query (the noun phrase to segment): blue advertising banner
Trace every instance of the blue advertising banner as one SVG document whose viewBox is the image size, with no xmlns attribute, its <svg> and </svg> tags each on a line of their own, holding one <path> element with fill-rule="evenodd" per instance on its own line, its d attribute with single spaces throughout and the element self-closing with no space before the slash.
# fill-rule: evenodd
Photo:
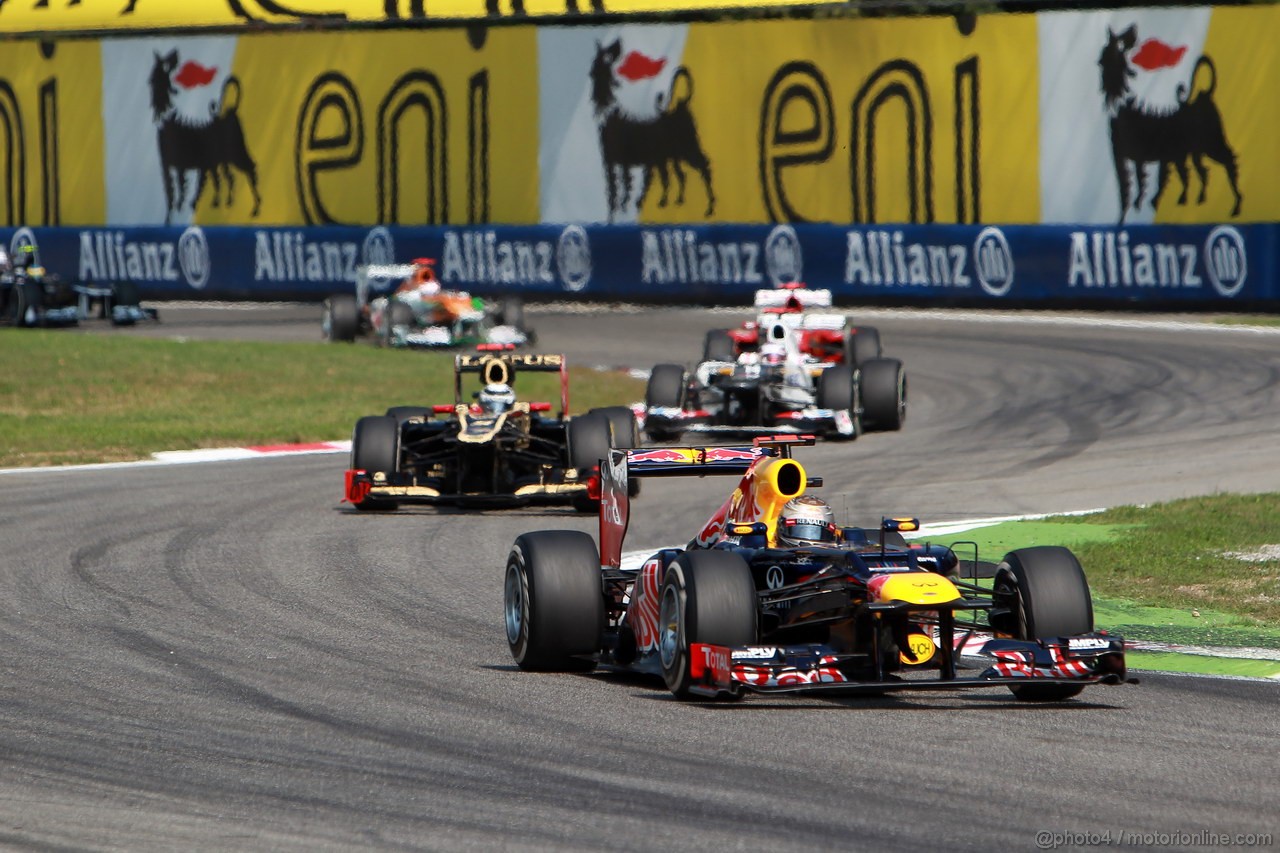
<svg viewBox="0 0 1280 853">
<path fill-rule="evenodd" d="M 0 241 L 16 258 L 22 246 L 33 246 L 36 262 L 67 281 L 133 281 L 148 299 L 263 300 L 314 300 L 353 288 L 359 266 L 434 257 L 445 285 L 482 294 L 516 293 L 535 299 L 623 300 L 668 303 L 743 303 L 758 289 L 793 280 L 831 289 L 838 301 L 951 305 L 1172 304 L 1209 309 L 1280 305 L 1280 224 L 1251 225 L 1019 226 L 910 225 L 642 226 L 553 226 L 248 228 L 244 227 L 32 228 L 0 229 Z"/>
</svg>

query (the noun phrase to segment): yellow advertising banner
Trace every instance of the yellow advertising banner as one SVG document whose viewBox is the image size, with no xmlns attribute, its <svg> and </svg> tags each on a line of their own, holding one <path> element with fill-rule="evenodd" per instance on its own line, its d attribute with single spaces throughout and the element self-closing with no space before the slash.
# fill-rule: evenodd
<svg viewBox="0 0 1280 853">
<path fill-rule="evenodd" d="M 1280 32 L 1280 6 L 980 16 L 970 30 L 950 18 L 645 24 L 184 34 L 10 42 L 0 56 L 0 224 L 129 225 L 229 224 L 710 223 L 1038 223 L 1251 222 L 1280 220 L 1280 172 L 1273 168 L 1280 121 L 1280 59 L 1270 46 Z"/>
<path fill-rule="evenodd" d="M 717 177 L 715 220 L 746 222 L 926 222 L 1029 221 L 1038 211 L 1036 163 L 1027 153 L 1037 150 L 1035 45 L 1036 27 L 1033 16 L 982 17 L 975 31 L 963 33 L 952 18 L 804 21 L 691 26 L 681 59 L 688 72 L 689 103 L 702 145 Z M 658 204 L 660 198 L 646 200 L 644 221 L 683 221 L 698 210 Z"/>
<path fill-rule="evenodd" d="M 800 6 L 842 5 L 842 0 L 617 0 L 289 0 L 285 4 L 271 0 L 75 0 L 51 3 L 46 0 L 10 0 L 0 4 L 0 33 L 23 34 L 98 31 L 139 33 L 159 29 L 251 28 L 259 31 L 264 26 L 342 27 L 348 24 L 396 23 L 490 19 L 504 17 L 564 18 L 582 14 L 603 15 L 645 14 Z"/>
</svg>

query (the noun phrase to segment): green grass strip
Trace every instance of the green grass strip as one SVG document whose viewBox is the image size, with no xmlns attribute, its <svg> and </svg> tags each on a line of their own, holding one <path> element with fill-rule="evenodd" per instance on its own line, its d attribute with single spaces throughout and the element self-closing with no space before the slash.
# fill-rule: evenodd
<svg viewBox="0 0 1280 853">
<path fill-rule="evenodd" d="M 346 439 L 359 416 L 382 413 L 390 406 L 450 403 L 454 400 L 453 353 L 414 352 L 355 345 L 189 341 L 84 335 L 64 331 L 6 330 L 0 334 L 0 362 L 8 367 L 0 376 L 0 467 L 44 466 L 142 459 L 157 451 Z M 626 404 L 643 396 L 644 382 L 621 374 L 603 373 L 570 363 L 570 411 L 579 412 L 602 405 Z M 549 401 L 559 408 L 558 374 L 527 373 L 517 376 L 516 389 L 521 399 Z M 464 396 L 479 388 L 479 378 L 467 375 Z"/>
</svg>

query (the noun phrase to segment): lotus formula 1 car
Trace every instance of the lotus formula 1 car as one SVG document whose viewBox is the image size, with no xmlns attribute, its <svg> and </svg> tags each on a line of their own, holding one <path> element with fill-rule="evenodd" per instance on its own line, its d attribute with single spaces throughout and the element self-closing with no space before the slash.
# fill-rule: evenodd
<svg viewBox="0 0 1280 853">
<path fill-rule="evenodd" d="M 1010 551 L 992 570 L 991 586 L 978 581 L 976 545 L 971 560 L 962 561 L 951 546 L 907 543 L 901 533 L 917 527 L 913 519 L 887 519 L 878 528 L 836 527 L 822 518 L 822 503 L 805 492 L 821 482 L 810 477 L 789 451 L 813 439 L 759 438 L 750 446 L 657 448 L 611 452 L 602 469 L 599 547 L 588 533 L 561 530 L 526 533 L 517 538 L 506 565 L 504 607 L 507 638 L 516 663 L 526 670 L 587 671 L 600 665 L 661 676 L 676 697 L 737 697 L 746 692 L 839 691 L 868 692 L 1005 687 L 1021 700 L 1052 701 L 1070 698 L 1092 683 L 1117 684 L 1127 681 L 1123 640 L 1095 630 L 1089 587 L 1077 559 L 1066 548 L 1047 546 Z M 622 545 L 629 518 L 628 484 L 633 477 L 720 475 L 735 476 L 736 489 L 685 546 L 660 549 L 635 568 L 621 565 Z"/>
<path fill-rule="evenodd" d="M 896 359 L 873 357 L 857 363 L 845 333 L 834 354 L 814 355 L 816 330 L 805 330 L 777 319 L 766 322 L 753 331 L 760 344 L 732 355 L 728 344 L 722 347 L 718 342 L 729 341 L 727 332 L 710 332 L 702 361 L 689 373 L 679 364 L 657 364 L 650 373 L 644 406 L 644 431 L 656 441 L 678 440 L 684 432 L 813 434 L 839 439 L 854 439 L 865 430 L 899 430 L 906 418 L 907 386 L 904 365 Z"/>
<path fill-rule="evenodd" d="M 371 265 L 360 268 L 355 294 L 334 294 L 324 301 L 322 331 L 327 341 L 352 342 L 360 335 L 372 335 L 379 343 L 394 347 L 431 349 L 495 344 L 520 346 L 533 341 L 533 332 L 525 326 L 523 303 L 512 296 L 495 305 L 467 292 L 444 289 L 435 275 L 433 259 L 423 258 L 406 265 Z"/>
<path fill-rule="evenodd" d="M 599 496 L 598 464 L 613 448 L 635 447 L 638 428 L 631 410 L 624 406 L 597 409 L 570 417 L 565 357 L 505 352 L 455 356 L 455 402 L 431 406 L 395 406 L 382 415 L 361 417 L 354 427 L 350 466 L 345 479 L 345 499 L 361 510 L 392 510 L 402 503 L 447 503 L 472 506 L 520 506 L 535 503 L 568 503 L 582 511 L 595 512 Z M 561 393 L 557 413 L 550 402 L 517 402 L 513 387 L 518 373 L 532 371 L 559 372 Z M 484 385 L 469 401 L 463 398 L 463 376 L 478 373 Z"/>
</svg>

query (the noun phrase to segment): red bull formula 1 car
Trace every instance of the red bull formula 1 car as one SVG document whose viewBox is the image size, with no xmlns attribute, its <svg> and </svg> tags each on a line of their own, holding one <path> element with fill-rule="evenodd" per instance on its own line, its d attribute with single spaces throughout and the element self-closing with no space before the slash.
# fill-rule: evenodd
<svg viewBox="0 0 1280 853">
<path fill-rule="evenodd" d="M 598 464 L 613 449 L 637 445 L 637 426 L 631 410 L 624 406 L 597 408 L 582 415 L 569 416 L 566 362 L 562 355 L 516 354 L 507 351 L 455 356 L 455 398 L 452 403 L 430 406 L 394 406 L 383 415 L 360 417 L 353 431 L 350 467 L 345 476 L 345 500 L 361 510 L 393 510 L 401 503 L 451 504 L 477 506 L 521 506 L 529 504 L 570 504 L 582 511 L 595 512 L 599 495 Z M 514 386 L 518 372 L 559 372 L 560 396 L 557 412 L 551 403 L 517 401 Z M 463 378 L 478 373 L 483 387 L 464 400 Z"/>
<path fill-rule="evenodd" d="M 751 446 L 656 448 L 612 452 L 602 467 L 599 544 L 580 531 L 539 531 L 517 537 L 506 565 L 504 602 L 507 639 L 517 664 L 526 670 L 587 671 L 599 665 L 661 676 L 676 697 L 737 697 L 746 692 L 838 691 L 863 692 L 1005 687 L 1021 700 L 1052 701 L 1070 698 L 1090 684 L 1118 684 L 1127 681 L 1123 639 L 1095 631 L 1089 586 L 1077 559 L 1065 548 L 1049 546 L 1014 550 L 991 568 L 992 584 L 980 583 L 976 546 L 971 561 L 961 561 L 951 546 L 907 543 L 902 533 L 916 528 L 914 519 L 887 519 L 876 529 L 816 525 L 826 538 L 800 545 L 783 543 L 799 530 L 782 510 L 819 483 L 790 455 L 793 446 L 813 444 L 812 439 L 761 438 Z M 720 475 L 737 476 L 735 490 L 685 546 L 660 549 L 636 568 L 621 565 L 622 545 L 629 518 L 628 484 L 633 477 Z"/>
</svg>

